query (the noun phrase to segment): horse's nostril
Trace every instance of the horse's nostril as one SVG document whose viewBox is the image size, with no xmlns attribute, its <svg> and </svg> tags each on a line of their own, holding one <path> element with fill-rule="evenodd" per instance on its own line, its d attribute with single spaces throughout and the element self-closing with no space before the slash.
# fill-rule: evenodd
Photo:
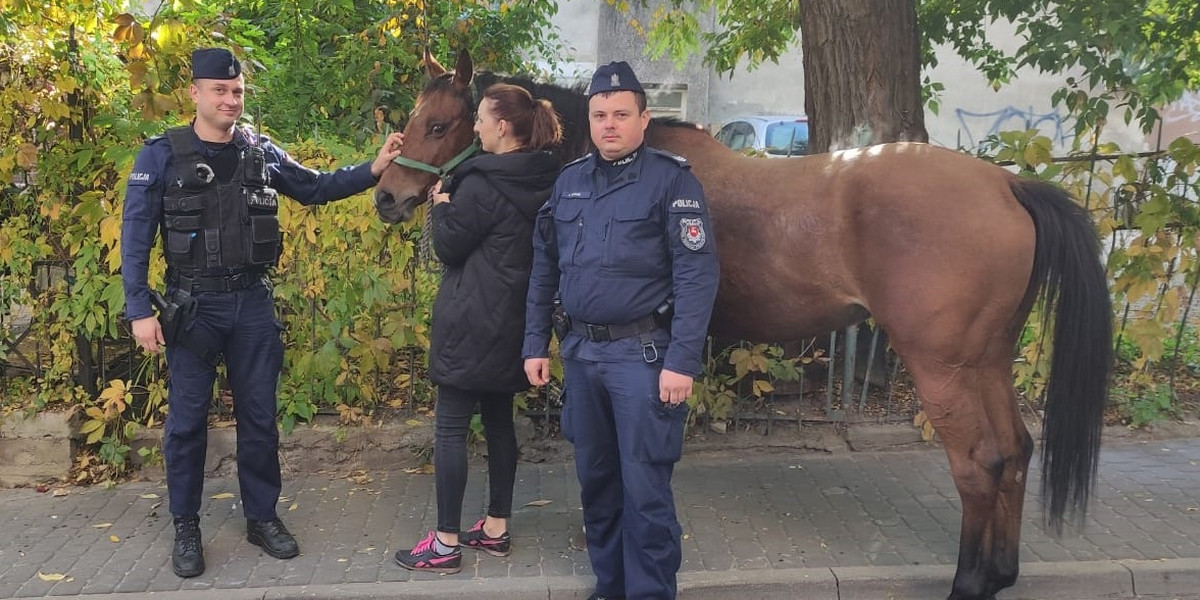
<svg viewBox="0 0 1200 600">
<path fill-rule="evenodd" d="M 377 209 L 387 209 L 393 207 L 395 204 L 395 198 L 389 193 L 382 190 L 376 189 L 373 198 L 374 204 Z"/>
</svg>

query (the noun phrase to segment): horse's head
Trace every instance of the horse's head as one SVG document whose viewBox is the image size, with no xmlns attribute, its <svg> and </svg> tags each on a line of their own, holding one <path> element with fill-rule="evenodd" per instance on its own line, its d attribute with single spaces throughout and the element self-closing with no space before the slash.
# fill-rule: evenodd
<svg viewBox="0 0 1200 600">
<path fill-rule="evenodd" d="M 426 199 L 428 190 L 441 177 L 469 155 L 474 139 L 474 116 L 475 108 L 470 85 L 473 69 L 472 59 L 466 50 L 459 51 L 454 72 L 447 72 L 426 49 L 425 64 L 431 79 L 419 96 L 404 130 L 405 138 L 402 154 L 381 175 L 374 192 L 374 204 L 381 219 L 392 224 L 411 219 L 417 206 Z"/>
</svg>

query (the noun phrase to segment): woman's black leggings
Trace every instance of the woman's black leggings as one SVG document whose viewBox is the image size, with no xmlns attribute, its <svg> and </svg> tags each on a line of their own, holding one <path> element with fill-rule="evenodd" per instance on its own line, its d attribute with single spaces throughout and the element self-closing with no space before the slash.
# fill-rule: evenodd
<svg viewBox="0 0 1200 600">
<path fill-rule="evenodd" d="M 488 515 L 498 518 L 510 518 L 512 509 L 512 501 L 518 455 L 518 448 L 513 419 L 513 394 L 501 392 L 476 392 L 442 385 L 437 388 L 434 459 L 436 492 L 438 508 L 438 531 L 449 533 L 460 533 L 462 508 L 468 474 L 467 440 L 471 420 L 478 404 L 487 442 L 489 492 Z"/>
</svg>

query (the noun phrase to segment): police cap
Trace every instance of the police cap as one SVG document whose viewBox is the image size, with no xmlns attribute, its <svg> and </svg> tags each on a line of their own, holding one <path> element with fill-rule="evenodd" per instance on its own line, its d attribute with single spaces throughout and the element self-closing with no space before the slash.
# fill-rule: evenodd
<svg viewBox="0 0 1200 600">
<path fill-rule="evenodd" d="M 629 64 L 624 61 L 616 61 L 599 67 L 595 71 L 587 92 L 589 98 L 595 94 L 618 91 L 630 91 L 644 94 L 645 92 Z"/>
<path fill-rule="evenodd" d="M 237 78 L 241 73 L 241 64 L 236 59 L 230 50 L 223 48 L 201 48 L 193 51 L 192 56 L 192 79 L 209 79 L 228 80 Z"/>
</svg>

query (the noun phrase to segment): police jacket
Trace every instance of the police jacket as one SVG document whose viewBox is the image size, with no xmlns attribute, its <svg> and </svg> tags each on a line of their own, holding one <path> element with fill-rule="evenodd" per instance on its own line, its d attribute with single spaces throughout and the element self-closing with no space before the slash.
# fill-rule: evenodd
<svg viewBox="0 0 1200 600">
<path fill-rule="evenodd" d="M 546 205 L 540 210 L 534 240 L 534 264 L 527 303 L 527 324 L 523 357 L 547 357 L 553 297 L 557 293 L 572 321 L 604 325 L 628 324 L 651 315 L 666 299 L 673 299 L 674 311 L 667 326 L 651 333 L 665 369 L 695 377 L 701 373 L 703 346 L 719 280 L 719 267 L 703 189 L 683 158 L 645 146 L 631 155 L 611 183 L 602 171 L 599 155 L 591 155 L 565 166 Z M 563 357 L 594 361 L 642 360 L 646 357 L 640 337 L 594 342 L 571 332 L 560 344 Z"/>
<path fill-rule="evenodd" d="M 473 391 L 514 392 L 529 388 L 521 358 L 526 297 L 532 260 L 532 236 L 537 210 L 546 202 L 559 170 L 558 160 L 543 152 L 516 152 L 496 155 L 486 154 L 470 159 L 458 167 L 443 191 L 451 193 L 451 201 L 434 205 L 431 214 L 433 248 L 445 268 L 433 309 L 429 375 L 435 383 Z"/>
<path fill-rule="evenodd" d="M 185 213 L 197 207 L 173 205 L 172 211 L 164 211 L 164 195 L 170 195 L 168 187 L 180 184 L 173 160 L 172 146 L 166 134 L 148 139 L 137 157 L 128 179 L 123 215 L 121 246 L 122 274 L 126 304 L 126 318 L 132 321 L 152 315 L 147 275 L 151 248 L 160 232 L 167 230 L 166 218 L 178 218 L 178 209 L 183 208 Z M 240 177 L 240 157 L 252 144 L 262 148 L 263 168 L 267 175 L 261 188 L 271 188 L 304 204 L 322 204 L 356 194 L 373 186 L 376 182 L 370 171 L 370 162 L 328 173 L 319 172 L 302 166 L 266 137 L 240 128 L 235 129 L 232 142 L 221 146 L 202 142 L 188 126 L 186 133 L 194 151 L 212 167 L 216 183 L 227 183 L 232 178 Z M 257 252 L 258 265 L 265 269 L 274 259 Z M 257 229 L 245 228 L 246 235 L 267 235 L 266 226 Z M 204 268 L 196 275 L 221 275 L 221 270 Z M 248 249 L 253 246 L 246 240 L 244 247 Z M 177 223 L 175 229 L 188 227 Z"/>
</svg>

